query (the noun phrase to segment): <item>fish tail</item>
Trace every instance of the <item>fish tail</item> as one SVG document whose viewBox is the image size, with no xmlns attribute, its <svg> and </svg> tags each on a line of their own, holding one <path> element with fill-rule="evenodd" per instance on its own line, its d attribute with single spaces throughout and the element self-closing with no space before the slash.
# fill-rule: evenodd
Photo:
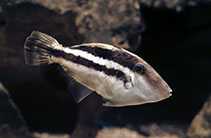
<svg viewBox="0 0 211 138">
<path fill-rule="evenodd" d="M 33 31 L 29 37 L 28 36 L 24 44 L 24 46 L 25 60 L 26 64 L 33 66 L 39 66 L 42 64 L 48 64 L 52 63 L 50 57 L 56 46 L 60 46 L 60 45 L 57 41 L 57 40 L 52 37 L 48 35 L 37 31 Z"/>
</svg>

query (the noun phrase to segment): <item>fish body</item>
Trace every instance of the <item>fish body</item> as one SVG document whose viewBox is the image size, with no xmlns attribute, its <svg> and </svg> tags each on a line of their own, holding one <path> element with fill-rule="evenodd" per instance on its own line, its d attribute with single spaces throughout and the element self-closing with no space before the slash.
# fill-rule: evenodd
<svg viewBox="0 0 211 138">
<path fill-rule="evenodd" d="M 102 96 L 104 100 L 104 106 L 120 106 L 137 105 L 146 103 L 155 102 L 162 100 L 169 97 L 172 91 L 168 85 L 150 65 L 141 58 L 134 54 L 122 48 L 119 48 L 108 44 L 98 43 L 88 43 L 77 45 L 71 47 L 67 47 L 60 44 L 52 37 L 46 34 L 37 31 L 33 31 L 30 36 L 26 40 L 24 45 L 25 51 L 25 60 L 28 65 L 40 65 L 46 63 L 50 64 L 52 63 L 56 63 L 60 64 L 67 73 L 75 80 L 90 90 L 95 92 Z M 77 95 L 77 102 L 81 101 L 84 98 L 89 95 L 90 92 L 86 92 L 82 93 L 80 89 L 73 95 Z"/>
</svg>

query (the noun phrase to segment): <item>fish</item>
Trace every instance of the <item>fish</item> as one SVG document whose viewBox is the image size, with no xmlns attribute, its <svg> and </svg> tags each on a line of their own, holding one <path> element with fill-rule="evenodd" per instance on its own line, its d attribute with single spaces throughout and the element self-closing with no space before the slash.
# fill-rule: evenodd
<svg viewBox="0 0 211 138">
<path fill-rule="evenodd" d="M 171 96 L 172 89 L 169 86 L 162 78 L 148 63 L 138 56 L 133 53 L 126 50 L 120 47 L 109 44 L 103 43 L 84 43 L 71 46 L 65 46 L 59 43 L 56 39 L 49 35 L 38 31 L 33 31 L 26 39 L 24 46 L 25 61 L 27 65 L 34 66 L 40 66 L 44 64 L 49 64 L 56 63 L 60 65 L 68 75 L 71 79 L 72 84 L 70 86 L 70 90 L 73 96 L 74 100 L 78 103 L 80 102 L 89 95 L 94 92 L 101 96 L 103 100 L 103 106 L 114 107 L 130 106 L 134 105 L 138 105 L 157 102 L 165 99 Z"/>
</svg>

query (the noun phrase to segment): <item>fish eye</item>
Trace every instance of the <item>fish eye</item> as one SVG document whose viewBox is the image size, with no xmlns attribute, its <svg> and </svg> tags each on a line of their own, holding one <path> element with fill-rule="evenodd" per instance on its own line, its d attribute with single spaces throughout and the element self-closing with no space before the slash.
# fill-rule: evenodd
<svg viewBox="0 0 211 138">
<path fill-rule="evenodd" d="M 146 70 L 144 66 L 145 65 L 140 64 L 136 64 L 134 69 L 137 73 L 142 74 L 144 74 Z"/>
</svg>

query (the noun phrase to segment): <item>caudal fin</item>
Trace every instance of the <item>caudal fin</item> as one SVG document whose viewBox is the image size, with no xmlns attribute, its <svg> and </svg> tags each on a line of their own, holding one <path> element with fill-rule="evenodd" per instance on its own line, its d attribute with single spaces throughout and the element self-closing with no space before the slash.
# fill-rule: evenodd
<svg viewBox="0 0 211 138">
<path fill-rule="evenodd" d="M 25 60 L 26 64 L 33 66 L 38 66 L 42 64 L 49 64 L 51 63 L 50 58 L 50 56 L 53 51 L 54 47 L 60 45 L 57 41 L 57 40 L 52 37 L 48 35 L 37 31 L 33 31 L 29 37 L 28 36 L 24 44 L 24 46 Z"/>
</svg>

